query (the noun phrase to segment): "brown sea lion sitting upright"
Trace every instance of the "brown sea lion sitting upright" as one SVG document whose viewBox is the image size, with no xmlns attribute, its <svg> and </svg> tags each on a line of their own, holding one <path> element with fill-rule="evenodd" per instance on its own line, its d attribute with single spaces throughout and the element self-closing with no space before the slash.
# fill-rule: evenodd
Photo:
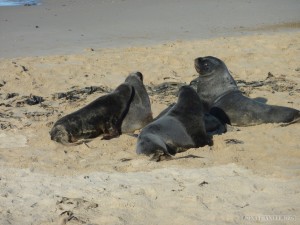
<svg viewBox="0 0 300 225">
<path fill-rule="evenodd" d="M 129 110 L 124 119 L 122 123 L 122 128 L 121 126 L 122 133 L 132 133 L 136 130 L 138 130 L 142 128 L 152 121 L 153 120 L 150 101 L 148 94 L 143 83 L 143 77 L 142 73 L 138 72 L 136 72 L 129 74 L 125 81 L 125 83 L 127 83 L 133 87 L 134 91 L 134 96 L 130 104 L 130 106 Z"/>
<path fill-rule="evenodd" d="M 256 125 L 266 123 L 292 123 L 300 120 L 300 111 L 292 108 L 265 104 L 249 98 L 243 95 L 241 91 L 238 88 L 235 81 L 231 75 L 223 61 L 215 57 L 208 56 L 206 57 L 202 57 L 195 59 L 195 70 L 199 73 L 199 77 L 196 79 L 197 85 L 197 92 L 204 104 L 206 109 L 212 114 L 224 122 L 232 125 L 245 126 Z"/>
</svg>

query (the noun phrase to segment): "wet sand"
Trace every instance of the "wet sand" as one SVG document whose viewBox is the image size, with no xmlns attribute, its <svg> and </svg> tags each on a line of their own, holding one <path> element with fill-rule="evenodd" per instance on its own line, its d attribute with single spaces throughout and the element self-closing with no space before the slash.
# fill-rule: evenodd
<svg viewBox="0 0 300 225">
<path fill-rule="evenodd" d="M 99 48 L 149 45 L 180 40 L 194 40 L 245 35 L 249 34 L 284 31 L 293 31 L 299 28 L 300 19 L 299 15 L 300 7 L 298 0 L 264 0 L 260 1 L 238 0 L 232 0 L 222 3 L 218 0 L 207 1 L 191 0 L 179 0 L 175 1 L 163 0 L 91 0 L 87 1 L 75 0 L 44 0 L 40 6 L 20 7 L 0 7 L 0 25 L 1 29 L 0 42 L 0 57 L 11 57 L 43 55 L 80 53 L 86 48 Z M 297 26 L 290 26 L 290 24 L 297 24 Z"/>
</svg>

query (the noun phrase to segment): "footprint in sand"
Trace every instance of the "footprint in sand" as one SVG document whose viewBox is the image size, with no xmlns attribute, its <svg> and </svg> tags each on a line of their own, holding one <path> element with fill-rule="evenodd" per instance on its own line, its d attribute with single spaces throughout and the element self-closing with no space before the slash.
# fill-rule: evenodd
<svg viewBox="0 0 300 225">
<path fill-rule="evenodd" d="M 90 219 L 83 217 L 85 216 L 80 214 L 83 214 L 81 213 L 98 207 L 98 203 L 90 202 L 80 198 L 71 198 L 59 196 L 55 196 L 59 199 L 56 203 L 57 208 L 59 211 L 63 211 L 59 216 L 58 220 L 58 224 L 61 225 L 67 224 L 68 222 L 72 221 L 72 224 L 86 224 L 89 220 Z"/>
</svg>

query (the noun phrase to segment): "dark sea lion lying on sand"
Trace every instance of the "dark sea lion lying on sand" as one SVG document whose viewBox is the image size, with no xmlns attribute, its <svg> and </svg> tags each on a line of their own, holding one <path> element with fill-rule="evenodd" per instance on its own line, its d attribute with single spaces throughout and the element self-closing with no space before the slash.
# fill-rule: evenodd
<svg viewBox="0 0 300 225">
<path fill-rule="evenodd" d="M 56 122 L 50 132 L 51 139 L 57 142 L 67 145 L 71 143 L 78 144 L 84 142 L 84 139 L 91 139 L 103 135 L 103 139 L 110 139 L 119 136 L 121 133 L 121 125 L 124 118 L 129 109 L 130 103 L 133 97 L 133 87 L 127 83 L 123 83 L 115 89 L 115 91 L 109 94 L 102 96 L 79 110 L 63 117 Z"/>
<path fill-rule="evenodd" d="M 153 160 L 159 161 L 165 158 L 169 158 L 179 152 L 185 151 L 186 149 L 200 147 L 213 144 L 211 136 L 207 135 L 205 128 L 203 117 L 204 117 L 204 113 L 202 109 L 202 104 L 199 97 L 194 89 L 188 86 L 182 86 L 179 91 L 179 95 L 177 103 L 166 113 L 156 120 L 144 127 L 138 137 L 136 152 L 139 154 L 151 155 Z"/>
</svg>

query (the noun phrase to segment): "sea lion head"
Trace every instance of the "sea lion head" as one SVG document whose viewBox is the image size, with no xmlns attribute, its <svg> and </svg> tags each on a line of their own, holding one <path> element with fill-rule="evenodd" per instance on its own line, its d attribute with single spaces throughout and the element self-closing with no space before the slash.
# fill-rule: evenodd
<svg viewBox="0 0 300 225">
<path fill-rule="evenodd" d="M 139 135 L 137 144 L 136 146 L 136 150 L 137 154 L 144 154 L 148 156 L 152 156 L 158 153 L 159 152 L 161 152 L 168 155 L 170 153 L 168 153 L 166 145 L 162 138 L 158 135 L 151 133 L 143 133 Z"/>
<path fill-rule="evenodd" d="M 177 108 L 181 108 L 179 109 L 182 110 L 184 109 L 189 111 L 198 110 L 202 110 L 202 104 L 200 99 L 196 91 L 190 86 L 184 85 L 185 86 L 181 86 L 178 92 L 178 95 Z"/>
<path fill-rule="evenodd" d="M 141 72 L 137 71 L 138 72 L 133 72 L 129 74 L 125 80 L 125 82 L 132 83 L 136 83 L 136 82 L 144 84 L 143 83 L 143 74 Z"/>
<path fill-rule="evenodd" d="M 126 104 L 130 104 L 130 103 L 132 100 L 134 96 L 134 88 L 130 85 L 128 83 L 124 83 L 120 85 L 114 90 L 114 93 L 118 93 L 121 98 L 121 95 L 124 100 L 125 100 Z"/>
<path fill-rule="evenodd" d="M 214 101 L 228 92 L 238 90 L 238 88 L 235 81 L 231 75 L 227 67 L 223 61 L 215 57 L 211 56 L 204 57 L 195 58 L 194 62 L 195 68 L 199 75 L 197 79 L 197 92 L 201 99 L 205 101 L 210 105 L 213 104 Z"/>
<path fill-rule="evenodd" d="M 190 86 L 186 85 L 184 85 L 180 87 L 178 93 L 178 101 L 182 99 L 187 99 L 185 100 L 192 99 L 195 98 L 193 97 L 200 98 L 197 95 L 197 94 L 194 89 Z"/>
<path fill-rule="evenodd" d="M 66 126 L 60 125 L 54 125 L 50 132 L 51 140 L 58 142 L 62 144 L 66 145 L 72 141 L 70 136 L 65 127 Z"/>
<path fill-rule="evenodd" d="M 201 57 L 197 58 L 194 60 L 195 68 L 199 75 L 204 76 L 208 76 L 219 72 L 224 70 L 224 67 L 227 68 L 223 61 L 215 57 L 209 56 L 205 56 L 207 57 Z"/>
</svg>

